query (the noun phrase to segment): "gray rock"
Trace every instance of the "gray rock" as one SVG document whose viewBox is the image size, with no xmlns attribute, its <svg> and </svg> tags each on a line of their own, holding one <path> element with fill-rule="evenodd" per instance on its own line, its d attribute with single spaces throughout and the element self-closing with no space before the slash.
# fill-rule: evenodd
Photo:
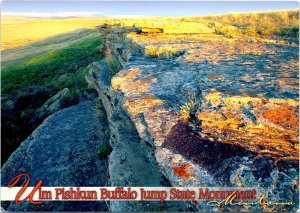
<svg viewBox="0 0 300 213">
<path fill-rule="evenodd" d="M 42 107 L 38 109 L 36 114 L 38 118 L 41 118 L 49 115 L 62 109 L 62 101 L 63 99 L 69 91 L 69 89 L 68 88 L 64 88 L 64 89 L 60 91 L 52 97 L 45 102 Z"/>
<path fill-rule="evenodd" d="M 154 187 L 167 186 L 170 184 L 165 179 L 157 164 L 156 160 L 154 156 L 152 147 L 145 141 L 141 139 L 130 116 L 124 108 L 124 96 L 120 93 L 111 89 L 111 73 L 113 72 L 108 65 L 106 60 L 93 63 L 90 67 L 89 73 L 86 77 L 86 81 L 98 92 L 99 96 L 103 103 L 108 118 L 110 131 L 110 143 L 113 149 L 109 157 L 109 171 L 110 179 L 109 181 L 111 186 L 145 186 Z M 171 202 L 167 203 L 153 202 L 135 202 L 113 201 L 109 203 L 109 211 L 119 211 L 123 212 L 132 211 L 160 211 L 164 210 L 171 211 L 178 211 L 178 209 L 188 210 L 184 202 Z M 132 50 L 130 45 L 126 47 L 124 37 L 125 30 L 122 35 L 120 29 L 117 31 L 114 29 L 110 32 L 106 32 L 106 50 L 109 54 L 114 53 L 118 55 L 118 50 L 120 50 L 120 44 L 123 44 L 128 54 L 126 57 L 118 57 L 119 63 L 125 65 L 127 59 L 134 55 L 138 55 L 139 50 L 134 48 Z M 146 61 L 145 65 L 149 66 L 148 61 Z"/>
<path fill-rule="evenodd" d="M 70 74 L 65 74 L 61 75 L 58 79 L 60 82 L 64 82 Z"/>
<path fill-rule="evenodd" d="M 108 165 L 107 158 L 101 160 L 96 153 L 99 148 L 99 144 L 108 139 L 107 132 L 102 130 L 104 126 L 106 129 L 105 117 L 95 117 L 95 106 L 98 101 L 89 101 L 62 110 L 48 117 L 21 145 L 9 158 L 3 166 L 1 181 L 2 186 L 6 186 L 13 177 L 21 173 L 26 173 L 30 175 L 31 179 L 31 186 L 35 185 L 39 179 L 43 180 L 42 186 L 106 186 L 108 179 L 107 169 Z M 13 211 L 32 211 L 41 209 L 51 211 L 67 210 L 86 211 L 106 211 L 108 206 L 103 202 L 43 202 L 42 207 L 25 203 L 17 205 L 13 202 L 6 204 L 6 210 Z"/>
<path fill-rule="evenodd" d="M 164 60 L 150 59 L 144 55 L 144 51 L 136 51 L 149 45 L 160 45 L 166 41 L 157 37 L 153 38 L 134 36 L 125 38 L 120 29 L 116 31 L 107 28 L 105 32 L 106 49 L 109 55 L 120 55 L 119 51 L 126 51 L 126 57 L 117 57 L 123 68 L 109 80 L 107 76 L 110 71 L 104 60 L 93 64 L 87 79 L 92 87 L 96 89 L 107 111 L 111 134 L 110 142 L 113 148 L 109 162 L 110 180 L 112 185 L 133 186 L 159 186 L 159 174 L 163 174 L 171 186 L 244 186 L 257 187 L 259 183 L 265 186 L 269 177 L 271 183 L 276 185 L 274 190 L 265 189 L 264 193 L 271 193 L 282 190 L 283 186 L 291 185 L 291 180 L 272 179 L 274 160 L 270 163 L 264 160 L 254 161 L 258 150 L 249 150 L 246 142 L 241 149 L 234 144 L 231 149 L 225 150 L 224 138 L 230 131 L 221 130 L 220 134 L 208 136 L 205 131 L 210 130 L 210 126 L 203 125 L 203 117 L 199 125 L 199 133 L 193 128 L 186 130 L 186 137 L 182 137 L 182 128 L 173 128 L 182 121 L 182 107 L 188 101 L 202 104 L 198 112 L 206 108 L 217 113 L 227 107 L 224 101 L 215 105 L 214 100 L 205 106 L 204 102 L 208 95 L 219 91 L 221 98 L 236 97 L 237 101 L 259 97 L 265 99 L 298 99 L 298 84 L 294 84 L 298 69 L 294 69 L 298 56 L 297 48 L 284 45 L 276 45 L 254 44 L 250 41 L 244 43 L 236 42 L 217 42 L 213 41 L 194 43 L 188 46 L 183 43 L 173 45 L 188 51 L 182 58 Z M 137 204 L 114 202 L 110 202 L 110 210 L 115 211 L 147 210 L 146 206 Z M 249 120 L 254 124 L 259 120 L 251 103 L 241 109 L 245 118 L 239 128 L 245 128 L 244 123 Z M 266 53 L 260 55 L 242 54 L 228 54 L 223 52 L 223 45 L 233 49 L 245 47 L 250 51 L 263 49 Z M 188 165 L 188 174 L 182 177 L 173 170 L 181 164 Z M 293 179 L 299 172 L 291 172 L 286 165 L 283 165 L 284 173 Z M 215 144 L 209 148 L 209 153 L 202 149 L 201 144 Z M 212 124 L 217 119 L 229 119 L 224 115 L 219 117 L 212 117 Z M 198 210 L 205 211 L 209 208 L 200 205 Z M 272 194 L 271 199 L 279 200 L 279 197 Z M 200 142 L 196 150 L 193 142 Z M 287 51 L 294 53 L 289 56 L 283 53 Z M 283 74 L 292 77 L 289 79 L 283 78 Z M 275 85 L 274 80 L 278 79 L 280 83 Z M 191 112 L 191 103 L 186 111 Z M 191 120 L 195 121 L 195 116 L 190 115 Z M 202 161 L 197 161 L 197 157 L 203 157 Z M 297 203 L 291 210 L 299 208 Z M 286 66 L 286 60 L 292 63 Z M 173 143 L 167 146 L 171 138 Z M 183 146 L 174 146 L 178 142 Z M 293 196 L 300 193 L 295 190 Z M 194 93 L 191 100 L 189 93 Z M 213 125 L 210 131 L 216 130 Z M 219 161 L 214 161 L 218 155 Z M 155 210 L 158 206 L 151 206 Z M 168 206 L 163 209 L 169 211 Z"/>
</svg>

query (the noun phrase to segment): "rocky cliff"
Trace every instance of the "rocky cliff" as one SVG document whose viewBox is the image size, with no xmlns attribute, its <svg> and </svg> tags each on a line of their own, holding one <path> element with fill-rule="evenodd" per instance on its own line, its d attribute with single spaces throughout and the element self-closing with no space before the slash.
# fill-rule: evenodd
<svg viewBox="0 0 300 213">
<path fill-rule="evenodd" d="M 102 50 L 105 54 L 105 59 L 92 64 L 85 80 L 97 91 L 105 111 L 101 108 L 99 117 L 92 115 L 96 101 L 83 103 L 51 115 L 21 146 L 9 159 L 2 169 L 2 184 L 6 184 L 14 173 L 27 172 L 39 178 L 49 179 L 49 184 L 97 186 L 172 186 L 257 187 L 262 194 L 267 194 L 270 201 L 286 200 L 295 202 L 294 206 L 280 206 L 273 209 L 267 206 L 244 207 L 228 207 L 228 210 L 267 210 L 290 211 L 298 209 L 299 184 L 298 133 L 298 47 L 286 43 L 260 42 L 245 38 L 228 38 L 221 36 L 205 36 L 190 34 L 166 34 L 162 31 L 146 32 L 142 29 L 105 25 L 100 28 L 100 35 L 103 39 Z M 216 207 L 208 207 L 206 203 L 160 202 L 114 202 L 107 203 L 107 207 L 99 203 L 89 207 L 98 210 L 123 211 L 197 211 L 220 210 Z M 48 170 L 60 175 L 56 182 L 51 182 Z M 65 180 L 64 175 L 73 174 L 74 167 L 78 172 L 72 176 L 76 182 Z M 100 154 L 101 160 L 97 155 L 103 147 L 110 152 Z M 21 210 L 13 204 L 7 204 L 8 209 Z M 20 171 L 10 170 L 16 164 Z M 49 147 L 41 151 L 41 147 Z M 54 206 L 48 208 L 58 210 Z"/>
<path fill-rule="evenodd" d="M 297 46 L 283 44 L 269 44 L 246 39 L 236 40 L 225 38 L 215 40 L 195 39 L 194 35 L 172 35 L 172 40 L 164 33 L 142 33 L 135 29 L 126 29 L 122 27 L 102 27 L 101 32 L 105 40 L 105 49 L 107 53 L 107 59 L 94 64 L 87 79 L 91 86 L 97 90 L 107 112 L 111 134 L 110 140 L 113 150 L 109 158 L 110 183 L 114 186 L 126 185 L 160 186 L 165 178 L 171 186 L 226 186 L 253 187 L 260 186 L 261 193 L 267 194 L 271 200 L 279 200 L 283 197 L 298 203 L 298 117 Z M 115 73 L 110 62 L 121 70 L 111 78 L 107 73 Z M 209 210 L 204 204 L 194 205 L 195 209 Z M 125 210 L 116 204 L 110 203 L 112 210 Z M 286 210 L 297 209 L 297 204 L 293 207 L 279 207 Z M 269 207 L 259 207 L 265 211 Z"/>
</svg>

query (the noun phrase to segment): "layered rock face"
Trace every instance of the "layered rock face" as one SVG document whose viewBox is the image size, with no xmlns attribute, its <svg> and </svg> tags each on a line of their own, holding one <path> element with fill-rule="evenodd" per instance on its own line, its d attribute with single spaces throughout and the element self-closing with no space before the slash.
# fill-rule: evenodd
<svg viewBox="0 0 300 213">
<path fill-rule="evenodd" d="M 252 187 L 256 188 L 259 194 L 267 195 L 270 202 L 294 202 L 291 206 L 271 206 L 266 205 L 244 206 L 226 206 L 226 211 L 293 211 L 298 209 L 299 184 L 298 131 L 298 47 L 292 44 L 263 39 L 257 40 L 246 38 L 227 38 L 223 36 L 211 36 L 196 34 L 169 34 L 157 29 L 142 29 L 105 25 L 99 28 L 103 42 L 101 48 L 107 58 L 91 65 L 86 80 L 97 92 L 100 100 L 89 101 L 57 112 L 48 117 L 33 133 L 11 156 L 2 168 L 2 186 L 7 185 L 13 176 L 20 173 L 27 173 L 31 175 L 33 184 L 39 179 L 43 179 L 43 186 L 141 186 Z M 219 207 L 208 206 L 206 202 L 134 202 L 115 201 L 106 203 L 100 202 L 45 202 L 42 210 L 115 211 L 220 211 Z M 38 206 L 4 203 L 5 209 L 13 211 L 30 210 L 39 210 Z"/>
<path fill-rule="evenodd" d="M 110 143 L 112 147 L 112 151 L 109 157 L 109 164 L 110 186 L 144 186 L 153 187 L 170 186 L 169 182 L 162 173 L 156 161 L 153 144 L 149 143 L 140 137 L 139 133 L 136 128 L 135 124 L 127 110 L 124 106 L 126 105 L 126 99 L 122 93 L 112 89 L 111 79 L 112 67 L 121 67 L 125 66 L 129 57 L 141 54 L 141 49 L 130 44 L 130 41 L 127 43 L 126 35 L 130 30 L 119 27 L 108 28 L 104 26 L 101 30 L 101 35 L 105 40 L 103 48 L 107 55 L 107 59 L 94 63 L 86 80 L 92 87 L 96 89 L 102 101 L 106 111 L 108 119 L 110 131 Z M 192 205 L 181 202 L 164 203 L 156 202 L 134 202 L 114 201 L 109 203 L 109 210 L 114 211 L 160 211 L 164 210 L 169 211 L 186 211 L 193 210 Z"/>
<path fill-rule="evenodd" d="M 259 187 L 260 192 L 268 195 L 270 200 L 279 200 L 283 197 L 294 202 L 294 206 L 277 207 L 277 210 L 292 210 L 298 208 L 298 122 L 298 47 L 284 43 L 278 44 L 272 41 L 255 41 L 247 38 L 239 40 L 216 36 L 211 38 L 192 35 L 169 35 L 161 33 L 152 34 L 129 32 L 137 30 L 118 27 L 103 27 L 100 32 L 105 38 L 105 48 L 108 59 L 94 64 L 87 79 L 91 86 L 97 90 L 107 112 L 111 134 L 110 142 L 113 148 L 110 158 L 110 182 L 112 186 L 131 186 L 135 185 L 154 186 L 165 185 L 164 178 L 173 186 L 220 186 Z M 112 210 L 124 210 L 119 203 L 111 202 L 110 206 Z M 213 210 L 203 204 L 196 204 L 192 207 L 199 210 Z M 115 67 L 119 67 L 120 71 L 112 77 L 112 60 Z M 254 208 L 262 210 L 269 210 L 265 205 Z M 133 204 L 127 204 L 135 208 Z"/>
</svg>

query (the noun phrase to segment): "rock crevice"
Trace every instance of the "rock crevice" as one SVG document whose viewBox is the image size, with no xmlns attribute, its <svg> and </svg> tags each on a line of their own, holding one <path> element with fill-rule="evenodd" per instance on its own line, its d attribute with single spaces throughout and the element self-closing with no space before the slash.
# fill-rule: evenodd
<svg viewBox="0 0 300 213">
<path fill-rule="evenodd" d="M 170 185 L 166 178 L 162 174 L 155 159 L 153 147 L 139 136 L 135 125 L 130 116 L 124 107 L 126 104 L 126 99 L 123 93 L 112 88 L 111 81 L 111 73 L 114 72 L 109 65 L 109 58 L 114 57 L 114 63 L 119 64 L 116 66 L 124 67 L 125 63 L 130 60 L 130 57 L 141 57 L 141 50 L 132 48 L 127 42 L 126 36 L 129 30 L 117 27 L 108 28 L 104 27 L 100 31 L 105 41 L 104 47 L 106 54 L 106 58 L 99 62 L 95 62 L 92 66 L 86 79 L 90 86 L 94 88 L 98 93 L 100 98 L 104 105 L 107 115 L 110 131 L 110 143 L 112 147 L 112 151 L 109 157 L 110 186 L 149 186 L 153 187 L 166 186 Z M 135 209 L 144 209 L 150 211 L 159 211 L 162 209 L 176 210 L 176 206 L 187 211 L 187 206 L 176 202 L 170 205 L 163 204 L 159 202 L 151 202 L 151 206 L 146 202 L 141 203 L 137 202 L 122 202 L 114 201 L 109 203 L 110 211 L 131 211 Z M 125 53 L 127 57 L 122 57 Z"/>
</svg>

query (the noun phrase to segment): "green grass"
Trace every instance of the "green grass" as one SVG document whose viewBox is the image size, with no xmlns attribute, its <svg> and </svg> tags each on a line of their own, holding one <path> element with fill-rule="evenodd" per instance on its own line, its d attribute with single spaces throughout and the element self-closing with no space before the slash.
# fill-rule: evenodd
<svg viewBox="0 0 300 213">
<path fill-rule="evenodd" d="M 69 35 L 65 34 L 58 36 L 20 48 L 4 51 L 2 54 L 6 61 L 2 64 L 1 77 L 1 93 L 2 97 L 1 101 L 2 129 L 2 134 L 1 138 L 3 147 L 7 150 L 6 154 L 1 156 L 4 163 L 8 157 L 31 132 L 41 123 L 43 118 L 36 118 L 36 110 L 42 106 L 48 99 L 64 88 L 69 88 L 70 90 L 66 96 L 62 99 L 62 107 L 67 107 L 78 103 L 90 90 L 84 76 L 88 73 L 88 66 L 93 62 L 99 60 L 103 57 L 100 50 L 101 39 L 97 30 L 84 30 L 77 33 L 80 39 L 76 38 L 76 33 L 73 32 Z"/>
<path fill-rule="evenodd" d="M 121 64 L 119 63 L 117 58 L 113 56 L 108 56 L 107 58 L 106 56 L 106 61 L 108 65 L 110 70 L 109 77 L 110 79 L 119 72 L 121 68 Z"/>
<path fill-rule="evenodd" d="M 99 30 L 77 30 L 71 32 L 58 35 L 50 37 L 41 41 L 29 44 L 30 45 L 4 50 L 2 53 L 1 58 L 2 64 L 2 68 L 4 68 L 15 63 L 16 61 L 21 62 L 41 55 L 53 50 L 62 49 L 72 45 L 91 38 L 99 38 Z"/>
<path fill-rule="evenodd" d="M 88 39 L 81 41 L 64 48 L 53 50 L 36 57 L 30 58 L 21 62 L 16 61 L 15 63 L 5 67 L 2 70 L 2 94 L 7 94 L 14 90 L 34 85 L 54 86 L 57 89 L 61 89 L 65 87 L 77 87 L 77 83 L 82 88 L 82 82 L 77 82 L 79 77 L 82 77 L 84 72 L 84 68 L 90 63 L 96 60 L 99 60 L 101 56 L 99 48 L 100 44 L 100 38 L 88 38 Z M 67 81 L 63 82 L 58 82 L 58 77 L 66 73 L 70 74 Z"/>
</svg>

